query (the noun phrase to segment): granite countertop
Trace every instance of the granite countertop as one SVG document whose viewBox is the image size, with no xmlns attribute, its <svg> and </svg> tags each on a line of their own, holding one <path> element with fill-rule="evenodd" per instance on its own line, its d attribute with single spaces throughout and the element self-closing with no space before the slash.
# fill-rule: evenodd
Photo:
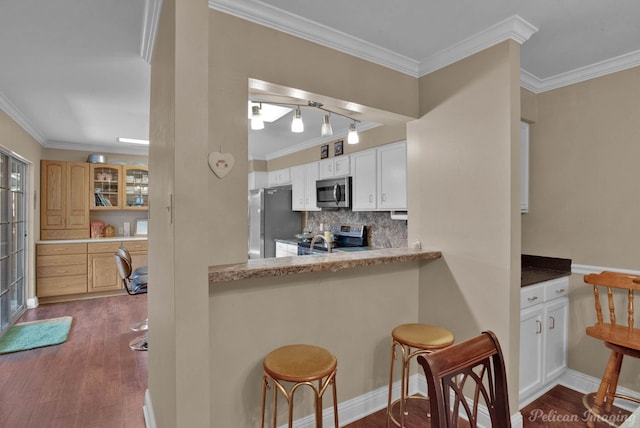
<svg viewBox="0 0 640 428">
<path fill-rule="evenodd" d="M 148 240 L 147 236 L 114 236 L 116 237 L 102 238 L 96 238 L 76 239 L 54 240 L 40 240 L 36 241 L 36 244 L 62 244 L 85 243 L 112 242 L 129 241 L 146 241 Z"/>
<path fill-rule="evenodd" d="M 368 251 L 346 252 L 337 252 L 325 254 L 261 259 L 252 259 L 244 263 L 214 266 L 209 267 L 209 284 L 254 278 L 273 277 L 312 272 L 328 271 L 382 264 L 398 263 L 437 259 L 441 257 L 441 252 L 428 250 L 405 248 L 388 248 Z"/>
<path fill-rule="evenodd" d="M 571 275 L 571 259 L 526 255 L 521 255 L 521 287 L 523 287 L 541 282 Z"/>
</svg>

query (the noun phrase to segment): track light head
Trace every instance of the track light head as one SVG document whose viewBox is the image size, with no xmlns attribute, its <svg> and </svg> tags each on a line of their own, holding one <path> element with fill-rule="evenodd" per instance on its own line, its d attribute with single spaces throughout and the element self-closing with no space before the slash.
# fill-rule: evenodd
<svg viewBox="0 0 640 428">
<path fill-rule="evenodd" d="M 300 133 L 304 132 L 304 125 L 301 116 L 301 111 L 299 107 L 297 107 L 295 111 L 291 126 L 291 131 L 295 133 Z"/>
<path fill-rule="evenodd" d="M 330 123 L 330 115 L 326 113 L 323 117 L 323 122 L 321 128 L 321 136 L 325 137 L 328 136 L 332 136 L 333 132 L 332 127 Z"/>
</svg>

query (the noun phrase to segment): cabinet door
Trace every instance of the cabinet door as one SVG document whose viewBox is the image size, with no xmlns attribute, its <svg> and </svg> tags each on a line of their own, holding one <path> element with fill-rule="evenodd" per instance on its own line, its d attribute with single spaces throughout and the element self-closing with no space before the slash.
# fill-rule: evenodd
<svg viewBox="0 0 640 428">
<path fill-rule="evenodd" d="M 66 224 L 66 162 L 60 161 L 53 161 L 43 160 L 41 163 L 41 229 L 64 229 Z"/>
<path fill-rule="evenodd" d="M 542 305 L 538 305 L 535 307 L 521 311 L 520 326 L 520 367 L 519 371 L 520 397 L 524 397 L 541 387 L 543 382 L 542 363 L 543 341 L 544 330 L 543 323 L 544 309 Z"/>
<path fill-rule="evenodd" d="M 118 290 L 122 288 L 122 284 L 114 259 L 113 253 L 97 253 L 88 255 L 88 291 L 91 292 Z"/>
<path fill-rule="evenodd" d="M 544 383 L 549 382 L 564 372 L 567 366 L 568 321 L 568 309 L 569 301 L 565 298 L 561 298 L 548 304 L 546 310 L 545 329 L 545 346 Z"/>
<path fill-rule="evenodd" d="M 334 158 L 325 159 L 318 162 L 319 166 L 319 178 L 321 179 L 334 177 L 335 173 L 334 168 Z"/>
<path fill-rule="evenodd" d="M 400 143 L 382 147 L 378 149 L 378 164 L 379 176 L 378 199 L 378 208 L 385 210 L 406 210 L 407 206 L 406 144 Z"/>
<path fill-rule="evenodd" d="M 349 156 L 342 156 L 334 159 L 334 176 L 338 177 L 343 176 L 349 175 L 350 171 L 350 163 Z"/>
<path fill-rule="evenodd" d="M 90 173 L 92 186 L 91 205 L 91 209 L 100 210 L 106 210 L 121 209 L 122 203 L 122 165 L 92 164 Z"/>
<path fill-rule="evenodd" d="M 67 219 L 66 229 L 89 229 L 90 220 L 89 215 L 89 177 L 90 171 L 88 163 L 67 163 L 67 201 L 66 205 Z"/>
<path fill-rule="evenodd" d="M 319 174 L 318 163 L 313 161 L 313 163 L 305 165 L 304 169 L 305 173 L 305 200 L 304 205 L 306 211 L 320 211 L 320 208 L 317 207 L 316 184 Z"/>
<path fill-rule="evenodd" d="M 149 180 L 147 167 L 137 166 L 123 166 L 123 175 L 124 179 L 122 195 L 123 199 L 121 203 L 122 209 L 133 210 L 148 210 Z"/>
<path fill-rule="evenodd" d="M 292 200 L 292 211 L 305 211 L 305 172 L 303 166 L 291 167 Z"/>
<path fill-rule="evenodd" d="M 372 210 L 376 208 L 376 151 L 373 149 L 351 154 L 352 188 L 352 200 L 353 204 L 352 211 Z"/>
</svg>

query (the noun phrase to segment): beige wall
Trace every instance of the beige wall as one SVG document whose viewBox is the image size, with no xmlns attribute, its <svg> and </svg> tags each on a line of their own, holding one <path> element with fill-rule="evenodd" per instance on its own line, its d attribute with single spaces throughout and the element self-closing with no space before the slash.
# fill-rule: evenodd
<svg viewBox="0 0 640 428">
<path fill-rule="evenodd" d="M 509 40 L 420 79 L 421 118 L 408 124 L 409 211 L 413 220 L 409 222 L 409 243 L 420 240 L 423 247 L 442 250 L 443 258 L 420 268 L 419 322 L 441 325 L 452 330 L 459 342 L 487 329 L 495 331 L 501 342 L 507 365 L 512 413 L 518 410 L 519 304 L 520 283 L 519 140 L 520 103 L 519 98 L 519 44 Z"/>
<path fill-rule="evenodd" d="M 637 241 L 639 235 L 640 189 L 636 174 L 640 150 L 640 127 L 638 119 L 638 101 L 640 97 L 640 67 L 631 69 L 537 95 L 538 114 L 536 122 L 530 126 L 530 192 L 529 213 L 522 216 L 522 244 L 524 253 L 569 258 L 576 264 L 640 270 Z M 571 277 L 570 306 L 570 327 L 569 368 L 600 378 L 608 355 L 602 343 L 585 335 L 585 326 L 595 322 L 592 297 L 580 274 Z M 640 362 L 631 358 L 625 358 L 620 384 L 636 391 L 640 390 Z"/>
<path fill-rule="evenodd" d="M 385 265 L 328 272 L 309 273 L 284 277 L 257 279 L 215 284 L 211 287 L 210 301 L 211 309 L 211 412 L 216 421 L 210 426 L 229 427 L 259 427 L 262 360 L 268 352 L 286 344 L 307 343 L 325 347 L 337 356 L 338 368 L 336 379 L 339 403 L 388 385 L 390 355 L 390 333 L 396 325 L 416 321 L 418 314 L 418 262 L 402 264 Z M 296 418 L 312 413 L 312 408 L 296 400 Z M 325 394 L 324 407 L 331 406 L 331 394 Z M 286 410 L 280 412 L 279 425 L 286 422 Z M 302 392 L 309 405 L 311 397 Z"/>
<path fill-rule="evenodd" d="M 150 284 L 149 299 L 149 387 L 156 425 L 161 428 L 209 426 L 209 342 L 208 325 L 209 315 L 207 273 L 209 246 L 205 232 L 211 219 L 207 207 L 207 180 L 210 174 L 207 164 L 208 118 L 208 3 L 164 0 L 152 65 L 149 168 L 151 180 L 154 184 L 150 190 L 149 253 Z"/>
<path fill-rule="evenodd" d="M 26 290 L 28 299 L 35 297 L 35 242 L 39 236 L 40 218 L 39 203 L 34 202 L 39 198 L 40 176 L 40 162 L 42 158 L 42 146 L 25 131 L 12 119 L 0 109 L 0 148 L 17 156 L 29 164 L 29 192 L 26 196 L 28 221 L 27 230 L 27 265 L 26 269 L 27 277 L 27 285 Z"/>
</svg>

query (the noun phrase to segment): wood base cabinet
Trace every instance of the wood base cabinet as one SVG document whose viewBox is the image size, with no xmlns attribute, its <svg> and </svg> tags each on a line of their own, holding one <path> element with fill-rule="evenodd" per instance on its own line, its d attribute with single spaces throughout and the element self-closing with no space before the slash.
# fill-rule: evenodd
<svg viewBox="0 0 640 428">
<path fill-rule="evenodd" d="M 553 385 L 553 381 L 557 379 L 567 368 L 568 329 L 568 311 L 569 307 L 568 292 L 569 281 L 568 277 L 564 277 L 521 288 L 520 348 L 519 395 L 521 407 L 538 397 Z"/>
</svg>

